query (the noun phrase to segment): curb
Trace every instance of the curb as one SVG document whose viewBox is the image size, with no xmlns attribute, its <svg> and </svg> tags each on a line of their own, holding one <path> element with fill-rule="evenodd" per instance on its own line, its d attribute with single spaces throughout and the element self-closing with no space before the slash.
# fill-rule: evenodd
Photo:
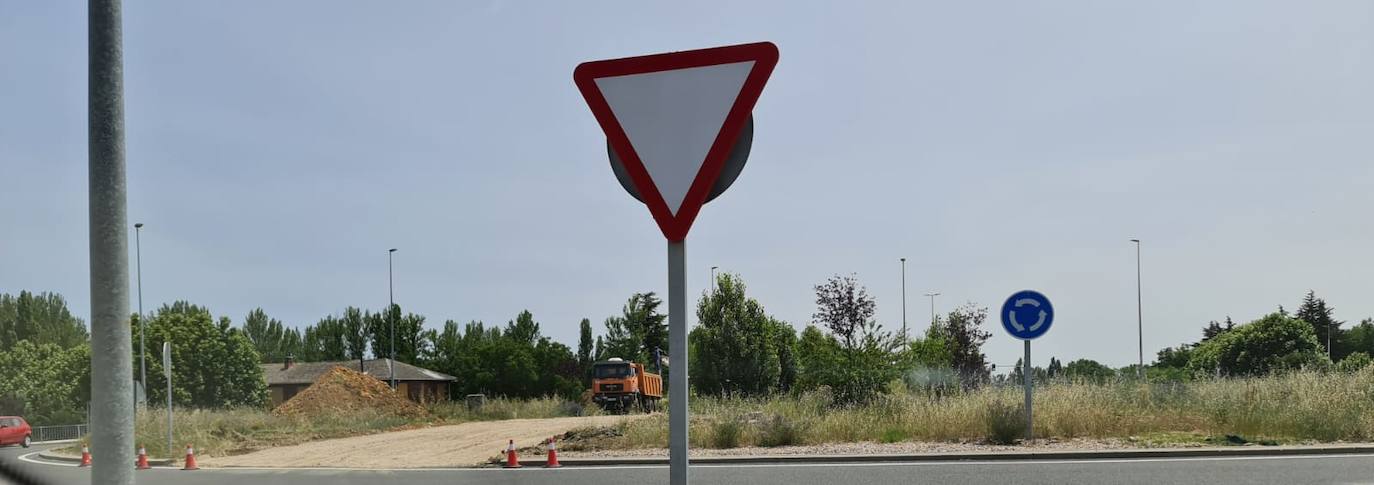
<svg viewBox="0 0 1374 485">
<path fill-rule="evenodd" d="M 791 463 L 871 463 L 977 461 L 1013 461 L 1166 458 L 1322 455 L 1345 454 L 1374 454 L 1374 445 L 1319 447 L 1223 447 L 1167 449 L 1143 449 L 1076 451 L 991 452 L 977 453 L 940 453 L 893 455 L 775 455 L 694 457 L 689 460 L 693 464 L 760 464 Z M 665 465 L 669 463 L 668 458 L 650 457 L 607 458 L 586 458 L 560 457 L 559 462 L 565 466 Z M 543 466 L 544 460 L 521 460 L 529 466 Z"/>
<path fill-rule="evenodd" d="M 51 450 L 39 451 L 37 457 L 42 460 L 52 461 L 66 463 L 80 463 L 80 457 L 55 453 Z M 175 466 L 174 460 L 170 459 L 150 459 L 148 463 L 152 466 Z"/>
</svg>

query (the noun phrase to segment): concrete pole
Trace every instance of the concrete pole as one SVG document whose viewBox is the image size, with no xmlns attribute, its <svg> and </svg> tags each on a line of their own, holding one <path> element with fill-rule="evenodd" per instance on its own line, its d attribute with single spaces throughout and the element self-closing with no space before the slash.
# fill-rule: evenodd
<svg viewBox="0 0 1374 485">
<path fill-rule="evenodd" d="M 95 458 L 90 476 L 92 485 L 133 485 L 135 469 L 130 465 L 135 459 L 131 328 L 129 318 L 129 294 L 123 102 L 121 0 L 88 0 L 88 117 L 90 278 L 91 306 L 91 448 Z"/>
<path fill-rule="evenodd" d="M 685 241 L 668 241 L 668 302 L 669 306 L 671 391 L 670 422 L 670 485 L 688 485 L 688 446 L 689 400 L 688 377 L 688 332 L 686 320 L 686 308 Z"/>
</svg>

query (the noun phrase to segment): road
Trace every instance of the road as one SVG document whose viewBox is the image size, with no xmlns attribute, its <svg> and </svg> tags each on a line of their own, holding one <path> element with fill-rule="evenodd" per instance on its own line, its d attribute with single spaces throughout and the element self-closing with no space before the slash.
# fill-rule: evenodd
<svg viewBox="0 0 1374 485">
<path fill-rule="evenodd" d="M 692 481 L 696 484 L 734 484 L 799 485 L 841 483 L 852 485 L 871 485 L 895 483 L 967 484 L 1006 483 L 1031 484 L 1195 484 L 1199 483 L 1292 484 L 1374 484 L 1374 455 L 1315 455 L 1311 456 L 1001 462 L 876 463 L 800 465 L 705 465 L 692 467 Z M 236 485 L 246 483 L 257 485 L 358 485 L 384 483 L 427 485 L 480 484 L 541 485 L 590 485 L 667 483 L 666 466 L 628 466 L 548 469 L 530 468 L 515 470 L 487 469 L 449 469 L 374 471 L 327 469 L 303 470 L 266 470 L 232 469 L 188 471 L 157 469 L 138 472 L 139 485 Z M 0 448 L 0 462 L 41 478 L 43 484 L 89 484 L 89 470 L 62 465 L 35 463 L 19 459 L 37 449 Z"/>
</svg>

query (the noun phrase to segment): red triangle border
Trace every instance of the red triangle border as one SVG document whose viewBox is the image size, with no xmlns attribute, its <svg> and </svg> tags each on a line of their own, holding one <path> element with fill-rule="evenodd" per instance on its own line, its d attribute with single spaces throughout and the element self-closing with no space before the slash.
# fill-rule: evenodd
<svg viewBox="0 0 1374 485">
<path fill-rule="evenodd" d="M 574 81 L 627 171 L 665 237 L 670 241 L 683 241 L 722 169 L 729 153 L 751 113 L 778 60 L 778 48 L 770 42 L 755 43 L 581 63 L 574 71 Z M 648 73 L 743 62 L 755 62 L 693 182 L 675 216 L 670 210 L 595 82 L 599 78 Z"/>
</svg>

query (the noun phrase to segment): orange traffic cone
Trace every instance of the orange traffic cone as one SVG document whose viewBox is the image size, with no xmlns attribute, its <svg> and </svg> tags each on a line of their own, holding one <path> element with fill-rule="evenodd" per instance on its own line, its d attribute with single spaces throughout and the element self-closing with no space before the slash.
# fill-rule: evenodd
<svg viewBox="0 0 1374 485">
<path fill-rule="evenodd" d="M 545 468 L 558 468 L 562 466 L 558 461 L 556 447 L 556 441 L 553 437 L 547 440 L 547 446 L 548 454 Z"/>
<path fill-rule="evenodd" d="M 140 446 L 138 450 L 138 455 L 136 465 L 136 470 L 146 470 L 151 468 L 149 464 L 148 458 L 145 447 Z"/>
<path fill-rule="evenodd" d="M 185 464 L 182 470 L 198 470 L 195 458 L 194 449 L 192 445 L 188 444 L 186 448 L 186 453 Z"/>
<path fill-rule="evenodd" d="M 513 440 L 510 440 L 506 451 L 507 455 L 507 461 L 503 468 L 519 468 L 523 466 L 519 464 Z"/>
<path fill-rule="evenodd" d="M 83 445 L 82 449 L 81 460 L 79 466 L 82 467 L 87 467 L 91 466 L 91 455 L 88 446 Z"/>
</svg>

